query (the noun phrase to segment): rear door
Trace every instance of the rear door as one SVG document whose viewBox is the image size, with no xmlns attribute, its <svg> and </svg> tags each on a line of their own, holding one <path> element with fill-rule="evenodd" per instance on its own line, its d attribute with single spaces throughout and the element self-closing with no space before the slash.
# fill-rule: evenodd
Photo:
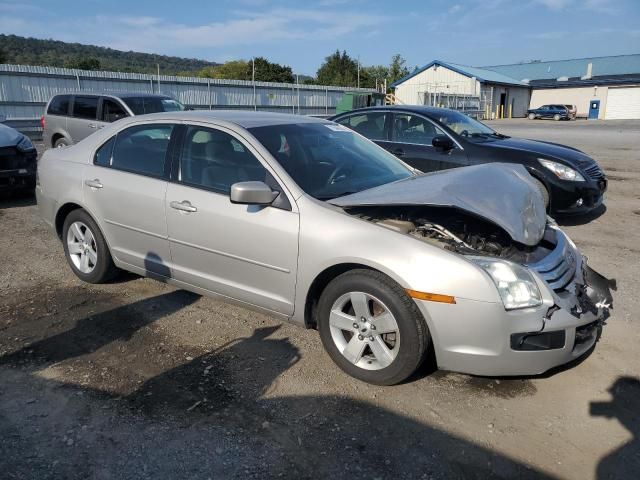
<svg viewBox="0 0 640 480">
<path fill-rule="evenodd" d="M 67 120 L 67 128 L 73 143 L 77 143 L 96 131 L 97 127 L 97 121 L 99 98 L 98 96 L 89 96 L 75 95 L 73 98 L 71 115 Z"/>
<path fill-rule="evenodd" d="M 434 123 L 428 119 L 419 115 L 411 113 L 393 113 L 392 144 L 390 151 L 410 165 L 424 173 L 469 165 L 466 153 L 456 144 L 453 149 L 447 151 L 433 147 L 432 142 L 436 135 L 448 135 Z"/>
<path fill-rule="evenodd" d="M 168 152 L 174 125 L 165 123 L 149 123 L 129 127 L 107 141 L 96 152 L 93 163 L 85 167 L 83 182 L 84 199 L 88 209 L 97 220 L 109 244 L 112 255 L 117 259 L 149 275 L 163 277 L 170 277 L 169 266 L 171 262 L 164 205 L 169 171 Z"/>
<path fill-rule="evenodd" d="M 389 151 L 393 150 L 393 145 L 390 139 L 391 113 L 387 111 L 374 110 L 376 111 L 358 112 L 340 119 L 336 120 L 336 122 L 353 130 L 376 143 Z"/>
<path fill-rule="evenodd" d="M 174 278 L 216 293 L 287 315 L 293 314 L 298 248 L 299 216 L 288 201 L 282 208 L 231 204 L 229 196 L 231 185 L 237 182 L 254 180 L 264 181 L 285 195 L 248 143 L 228 130 L 194 125 L 186 127 L 178 164 L 173 171 L 173 180 L 168 187 L 165 205 L 173 264 Z"/>
</svg>

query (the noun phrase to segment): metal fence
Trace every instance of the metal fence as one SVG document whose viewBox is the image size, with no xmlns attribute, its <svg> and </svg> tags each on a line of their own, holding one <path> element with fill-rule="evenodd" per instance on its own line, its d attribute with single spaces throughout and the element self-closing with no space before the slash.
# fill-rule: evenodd
<svg viewBox="0 0 640 480">
<path fill-rule="evenodd" d="M 123 92 L 158 93 L 169 95 L 189 107 L 197 109 L 238 109 L 283 112 L 310 115 L 329 115 L 335 113 L 336 106 L 346 91 L 356 91 L 369 92 L 373 90 L 329 86 L 309 85 L 184 77 L 117 72 L 93 71 L 48 67 L 0 64 L 0 115 L 7 118 L 6 123 L 24 131 L 37 135 L 39 131 L 39 120 L 49 99 L 55 94 L 76 92 L 111 93 Z"/>
</svg>

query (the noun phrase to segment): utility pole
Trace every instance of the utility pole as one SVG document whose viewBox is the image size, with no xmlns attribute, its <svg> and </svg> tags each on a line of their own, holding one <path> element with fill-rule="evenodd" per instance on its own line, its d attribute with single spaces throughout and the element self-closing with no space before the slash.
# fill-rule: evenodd
<svg viewBox="0 0 640 480">
<path fill-rule="evenodd" d="M 253 95 L 254 111 L 257 111 L 256 96 L 255 72 L 255 58 L 252 58 L 252 73 L 253 91 Z"/>
<path fill-rule="evenodd" d="M 160 92 L 160 68 L 158 63 L 157 66 L 157 79 L 158 91 L 158 95 Z"/>
<path fill-rule="evenodd" d="M 358 55 L 357 64 L 357 88 L 360 88 L 360 60 Z"/>
</svg>

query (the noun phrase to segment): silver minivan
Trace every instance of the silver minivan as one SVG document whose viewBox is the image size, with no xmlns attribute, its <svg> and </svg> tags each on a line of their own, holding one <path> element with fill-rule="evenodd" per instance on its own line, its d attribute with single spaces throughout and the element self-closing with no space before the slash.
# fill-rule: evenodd
<svg viewBox="0 0 640 480">
<path fill-rule="evenodd" d="M 76 93 L 74 94 L 62 94 L 53 96 L 48 103 L 41 121 L 43 129 L 43 139 L 46 147 L 59 148 L 77 143 L 92 133 L 108 124 L 125 117 L 153 113 L 179 111 L 187 109 L 182 104 L 169 96 L 157 94 L 131 93 L 104 94 Z"/>
</svg>

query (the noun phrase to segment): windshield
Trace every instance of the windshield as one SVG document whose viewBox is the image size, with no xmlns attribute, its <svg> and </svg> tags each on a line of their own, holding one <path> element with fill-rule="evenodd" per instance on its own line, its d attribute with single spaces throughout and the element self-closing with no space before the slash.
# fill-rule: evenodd
<svg viewBox="0 0 640 480">
<path fill-rule="evenodd" d="M 495 131 L 482 123 L 468 116 L 456 111 L 455 110 L 438 112 L 437 120 L 461 136 L 487 136 L 496 135 Z"/>
<path fill-rule="evenodd" d="M 182 111 L 186 109 L 181 103 L 171 98 L 153 97 L 127 97 L 122 99 L 135 115 L 139 115 L 162 112 Z"/>
<path fill-rule="evenodd" d="M 248 129 L 264 146 L 303 190 L 317 199 L 326 200 L 361 191 L 412 176 L 413 172 L 393 155 L 343 126 L 330 123 L 302 123 L 277 125 L 252 128 Z"/>
</svg>

